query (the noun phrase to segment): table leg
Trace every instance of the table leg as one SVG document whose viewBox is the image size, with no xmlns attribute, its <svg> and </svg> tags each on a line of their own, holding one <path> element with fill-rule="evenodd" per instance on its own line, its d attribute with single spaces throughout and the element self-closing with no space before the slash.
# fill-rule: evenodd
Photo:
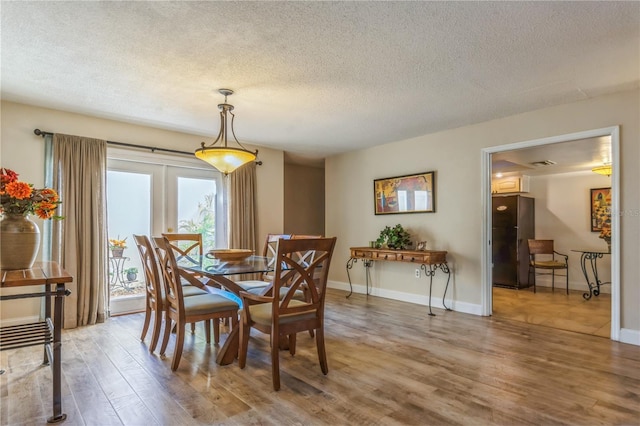
<svg viewBox="0 0 640 426">
<path fill-rule="evenodd" d="M 429 299 L 428 297 L 429 316 L 436 316 L 432 311 L 431 303 L 432 293 L 432 287 L 433 275 L 435 274 L 435 270 L 434 265 L 429 264 L 429 265 L 425 264 L 421 264 L 421 268 L 424 272 L 425 276 L 429 277 Z"/>
<path fill-rule="evenodd" d="M 590 292 L 582 294 L 585 300 L 589 300 L 593 296 L 599 296 L 600 292 L 600 287 L 603 283 L 599 279 L 597 268 L 597 259 L 603 256 L 601 253 L 597 253 L 583 252 L 581 256 L 581 267 Z M 589 262 L 591 272 L 595 280 L 592 282 L 589 276 L 589 270 L 588 272 L 587 262 Z"/>
<path fill-rule="evenodd" d="M 239 349 L 239 324 L 236 318 L 235 323 L 236 324 L 232 324 L 232 328 L 217 356 L 216 359 L 217 364 L 222 365 L 227 365 L 233 363 L 236 358 L 237 358 Z"/>
<path fill-rule="evenodd" d="M 368 259 L 362 259 L 365 270 L 366 290 L 366 294 L 370 296 L 369 284 L 370 286 L 370 269 L 373 265 L 374 260 Z M 353 292 L 352 288 L 352 284 L 349 271 L 353 266 L 353 264 L 357 262 L 358 258 L 350 258 L 347 263 L 346 268 L 347 273 L 350 287 L 350 293 L 345 297 L 349 298 Z"/>
<path fill-rule="evenodd" d="M 447 274 L 447 281 L 443 295 L 443 299 L 442 301 L 444 308 L 448 311 L 452 311 L 452 309 L 448 308 L 445 303 L 447 290 L 450 282 L 451 274 L 450 270 L 447 264 L 445 263 L 444 263 L 439 265 L 440 269 L 445 273 Z"/>
<path fill-rule="evenodd" d="M 367 296 L 370 295 L 369 287 L 370 281 L 370 269 L 373 265 L 373 260 L 365 259 L 364 258 L 363 263 L 363 264 L 365 268 L 366 291 Z"/>
<path fill-rule="evenodd" d="M 52 318 L 51 311 L 51 296 L 45 296 L 45 318 Z M 51 360 L 52 361 L 48 355 L 46 343 L 43 348 L 44 353 L 43 358 L 43 365 L 50 365 Z M 45 284 L 45 292 L 51 292 L 51 284 Z"/>
<path fill-rule="evenodd" d="M 433 277 L 439 268 L 440 269 L 447 274 L 447 281 L 444 292 L 442 301 L 444 308 L 448 311 L 453 310 L 449 308 L 445 305 L 446 294 L 449 284 L 451 275 L 449 267 L 445 262 L 440 264 L 422 264 L 421 267 L 424 273 L 429 279 L 429 300 L 428 298 L 429 314 L 431 316 L 436 316 L 432 311 L 431 303 L 432 295 L 432 287 Z"/>
<path fill-rule="evenodd" d="M 65 284 L 57 284 L 55 297 L 54 318 L 53 355 L 52 365 L 53 385 L 53 416 L 47 419 L 47 423 L 56 423 L 64 421 L 68 416 L 62 412 L 61 381 L 61 332 L 63 320 L 63 302 L 66 295 Z"/>
<path fill-rule="evenodd" d="M 348 298 L 353 294 L 352 284 L 349 271 L 353 266 L 354 263 L 357 262 L 357 258 L 350 258 L 347 263 L 346 266 L 346 270 L 348 278 L 350 289 L 350 293 L 345 297 Z"/>
</svg>

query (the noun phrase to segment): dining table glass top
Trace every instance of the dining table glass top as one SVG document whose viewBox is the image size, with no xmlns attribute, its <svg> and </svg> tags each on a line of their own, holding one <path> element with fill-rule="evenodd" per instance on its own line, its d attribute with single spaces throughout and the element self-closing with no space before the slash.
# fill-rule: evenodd
<svg viewBox="0 0 640 426">
<path fill-rule="evenodd" d="M 221 276 L 254 273 L 261 273 L 270 272 L 274 270 L 273 258 L 253 255 L 241 261 L 226 262 L 204 255 L 199 257 L 199 263 L 195 263 L 187 261 L 179 261 L 179 266 L 187 270 L 209 276 Z"/>
</svg>

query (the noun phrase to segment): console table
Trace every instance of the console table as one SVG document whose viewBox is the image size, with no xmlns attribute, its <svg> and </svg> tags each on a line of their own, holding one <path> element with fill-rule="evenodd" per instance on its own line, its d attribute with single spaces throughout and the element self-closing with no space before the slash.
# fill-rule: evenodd
<svg viewBox="0 0 640 426">
<path fill-rule="evenodd" d="M 72 282 L 73 278 L 55 262 L 36 262 L 32 268 L 19 270 L 0 270 L 1 283 L 0 288 L 12 288 L 41 285 L 45 286 L 45 292 L 15 294 L 15 295 L 0 295 L 0 300 L 6 300 L 39 297 L 45 297 L 45 319 L 41 322 L 28 324 L 0 327 L 0 350 L 6 350 L 38 345 L 44 345 L 44 359 L 43 364 L 52 366 L 53 386 L 53 414 L 46 422 L 51 423 L 57 423 L 65 420 L 67 416 L 62 411 L 61 382 L 61 333 L 63 317 L 63 298 L 71 293 L 64 287 L 66 283 Z M 53 320 L 51 313 L 51 296 L 55 297 Z M 55 290 L 50 289 L 55 284 Z"/>
<path fill-rule="evenodd" d="M 439 268 L 448 277 L 443 296 L 443 305 L 446 310 L 452 310 L 446 306 L 445 301 L 446 294 L 450 280 L 451 273 L 446 260 L 447 251 L 436 251 L 428 250 L 424 251 L 381 249 L 366 247 L 350 247 L 350 258 L 347 263 L 346 267 L 350 288 L 350 292 L 346 297 L 348 298 L 352 293 L 352 284 L 349 271 L 358 260 L 362 260 L 365 270 L 366 290 L 366 294 L 369 295 L 370 269 L 375 261 L 388 261 L 403 262 L 419 264 L 420 268 L 429 279 L 429 299 L 428 303 L 430 316 L 435 316 L 431 308 L 432 285 L 433 277 Z"/>
</svg>

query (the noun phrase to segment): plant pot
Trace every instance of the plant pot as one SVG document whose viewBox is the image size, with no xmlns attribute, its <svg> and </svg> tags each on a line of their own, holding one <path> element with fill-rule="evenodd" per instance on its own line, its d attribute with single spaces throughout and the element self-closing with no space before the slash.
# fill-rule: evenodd
<svg viewBox="0 0 640 426">
<path fill-rule="evenodd" d="M 40 241 L 40 232 L 37 225 L 27 217 L 19 214 L 6 214 L 0 223 L 0 268 L 5 270 L 28 269 L 32 267 L 38 252 Z"/>
<path fill-rule="evenodd" d="M 137 278 L 137 273 L 127 273 L 126 275 L 127 281 L 135 281 Z"/>
<path fill-rule="evenodd" d="M 112 257 L 117 258 L 122 258 L 123 256 L 124 249 L 112 249 L 111 251 Z"/>
</svg>

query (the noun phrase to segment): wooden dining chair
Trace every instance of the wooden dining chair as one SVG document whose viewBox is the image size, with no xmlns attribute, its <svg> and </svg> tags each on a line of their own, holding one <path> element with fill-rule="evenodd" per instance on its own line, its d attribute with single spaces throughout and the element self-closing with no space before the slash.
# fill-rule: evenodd
<svg viewBox="0 0 640 426">
<path fill-rule="evenodd" d="M 220 319 L 232 318 L 232 327 L 238 327 L 238 315 L 239 305 L 234 299 L 234 294 L 218 289 L 209 289 L 213 292 L 184 298 L 182 280 L 186 280 L 193 285 L 197 286 L 200 282 L 194 275 L 179 267 L 171 245 L 166 237 L 154 237 L 154 242 L 163 272 L 167 305 L 167 314 L 168 320 L 176 325 L 176 340 L 171 368 L 174 372 L 178 368 L 184 344 L 185 324 L 204 321 L 206 338 L 207 343 L 210 343 L 210 319 L 217 325 Z M 168 344 L 170 327 L 165 327 L 164 337 L 160 352 L 164 356 Z"/>
<path fill-rule="evenodd" d="M 162 236 L 166 238 L 173 247 L 177 262 L 182 262 L 187 261 L 196 264 L 201 264 L 201 256 L 204 254 L 203 249 L 203 245 L 202 234 L 198 233 L 162 233 Z"/>
<path fill-rule="evenodd" d="M 266 272 L 261 274 L 260 279 L 248 280 L 240 280 L 235 282 L 244 290 L 254 294 L 262 294 L 269 285 L 273 279 L 273 272 Z M 273 260 L 276 256 L 277 244 L 280 239 L 291 239 L 291 234 L 267 234 L 263 248 L 263 257 L 269 258 L 269 264 L 273 265 Z"/>
<path fill-rule="evenodd" d="M 253 328 L 270 335 L 273 386 L 275 390 L 280 390 L 279 351 L 281 338 L 288 338 L 290 355 L 295 355 L 296 333 L 314 329 L 319 360 L 322 371 L 326 376 L 328 369 L 324 339 L 324 306 L 327 278 L 336 238 L 332 238 L 294 239 L 280 239 L 277 246 L 272 296 L 261 296 L 246 292 L 241 292 L 243 306 L 240 329 L 240 338 L 239 361 L 240 368 L 245 368 L 246 364 L 250 331 Z M 315 251 L 314 261 L 309 264 L 299 263 L 298 252 L 305 252 L 309 250 Z M 295 298 L 296 292 L 306 285 L 310 293 L 310 300 L 300 300 Z M 285 291 L 284 297 L 273 297 L 280 294 L 281 290 Z M 318 276 L 315 271 L 320 271 Z"/>
<path fill-rule="evenodd" d="M 534 294 L 536 291 L 536 275 L 552 275 L 552 291 L 554 291 L 555 285 L 555 272 L 563 269 L 566 281 L 566 294 L 569 294 L 569 283 L 568 256 L 554 250 L 554 240 L 542 240 L 528 239 L 529 259 L 528 282 L 533 274 L 533 286 Z M 542 273 L 537 271 L 537 269 L 550 270 L 551 272 Z"/>
<path fill-rule="evenodd" d="M 153 352 L 157 345 L 160 334 L 161 325 L 164 318 L 166 322 L 166 301 L 162 276 L 159 271 L 159 265 L 151 242 L 147 236 L 143 235 L 133 235 L 140 256 L 145 284 L 145 315 L 141 337 L 142 342 L 145 338 L 153 315 L 154 320 L 149 351 Z M 202 286 L 198 287 L 189 285 L 183 287 L 183 297 L 189 297 L 195 295 L 207 294 L 207 291 Z"/>
</svg>

